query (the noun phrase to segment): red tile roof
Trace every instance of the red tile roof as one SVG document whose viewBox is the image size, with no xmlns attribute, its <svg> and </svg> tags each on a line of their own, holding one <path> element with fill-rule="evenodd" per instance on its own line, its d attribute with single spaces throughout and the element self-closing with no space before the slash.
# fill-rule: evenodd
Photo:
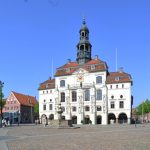
<svg viewBox="0 0 150 150">
<path fill-rule="evenodd" d="M 58 68 L 59 69 L 64 68 L 77 67 L 79 64 L 76 62 L 69 62 L 64 65 Z"/>
<path fill-rule="evenodd" d="M 51 79 L 47 80 L 45 82 L 41 83 L 39 88 L 37 89 L 40 90 L 53 89 L 55 88 L 55 79 Z"/>
<path fill-rule="evenodd" d="M 20 103 L 21 105 L 30 106 L 32 105 L 33 107 L 36 103 L 37 105 L 37 101 L 36 98 L 32 96 L 26 95 L 12 91 L 12 92 L 17 99 Z"/>
<path fill-rule="evenodd" d="M 89 61 L 88 62 L 82 65 L 80 65 L 76 62 L 69 62 L 62 66 L 58 68 L 57 69 L 55 76 L 61 76 L 70 75 L 75 71 L 80 68 L 82 68 L 90 72 L 104 71 L 108 69 L 107 64 L 99 59 L 93 59 Z M 93 67 L 95 68 L 92 68 Z"/>
<path fill-rule="evenodd" d="M 128 74 L 124 72 L 110 72 L 107 77 L 106 83 L 108 84 L 117 83 L 122 83 L 131 82 L 132 84 L 132 80 L 131 75 Z"/>
</svg>

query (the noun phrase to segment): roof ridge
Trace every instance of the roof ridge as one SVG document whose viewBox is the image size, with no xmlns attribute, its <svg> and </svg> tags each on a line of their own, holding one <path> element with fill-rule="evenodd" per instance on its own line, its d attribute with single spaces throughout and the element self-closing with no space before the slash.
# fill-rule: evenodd
<svg viewBox="0 0 150 150">
<path fill-rule="evenodd" d="M 29 97 L 31 97 L 36 98 L 34 96 L 28 95 L 21 93 L 17 93 L 19 92 L 12 91 L 12 93 L 21 95 Z"/>
</svg>

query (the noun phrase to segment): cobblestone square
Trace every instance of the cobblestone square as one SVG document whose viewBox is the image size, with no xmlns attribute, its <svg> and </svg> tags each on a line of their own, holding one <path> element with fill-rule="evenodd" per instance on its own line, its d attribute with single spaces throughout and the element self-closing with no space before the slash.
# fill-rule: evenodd
<svg viewBox="0 0 150 150">
<path fill-rule="evenodd" d="M 16 126 L 12 127 L 0 128 L 0 150 L 150 150 L 150 124 L 146 124 L 144 125 L 137 125 L 137 128 L 133 125 L 110 125 L 106 126 L 90 125 L 82 126 L 76 129 L 59 129 L 47 127 L 44 127 L 40 125 L 36 126 L 37 125 L 26 125 Z"/>
</svg>

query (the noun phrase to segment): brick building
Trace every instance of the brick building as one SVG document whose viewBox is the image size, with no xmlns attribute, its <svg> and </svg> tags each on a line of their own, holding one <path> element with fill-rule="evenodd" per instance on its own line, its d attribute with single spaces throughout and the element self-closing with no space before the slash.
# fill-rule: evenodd
<svg viewBox="0 0 150 150">
<path fill-rule="evenodd" d="M 32 96 L 26 95 L 12 91 L 6 100 L 6 103 L 3 109 L 3 117 L 7 120 L 8 120 L 12 123 L 33 123 L 34 121 L 34 105 L 38 103 L 37 102 L 36 98 Z"/>
</svg>

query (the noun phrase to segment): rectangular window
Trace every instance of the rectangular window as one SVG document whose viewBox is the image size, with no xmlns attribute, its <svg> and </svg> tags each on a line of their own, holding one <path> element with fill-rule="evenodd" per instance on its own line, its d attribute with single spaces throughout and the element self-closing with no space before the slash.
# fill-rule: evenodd
<svg viewBox="0 0 150 150">
<path fill-rule="evenodd" d="M 43 105 L 43 110 L 46 110 L 46 104 Z"/>
<path fill-rule="evenodd" d="M 122 88 L 124 88 L 124 84 L 122 84 Z"/>
<path fill-rule="evenodd" d="M 112 85 L 110 85 L 110 89 L 112 89 Z"/>
<path fill-rule="evenodd" d="M 90 101 L 90 90 L 85 90 L 85 101 Z"/>
<path fill-rule="evenodd" d="M 110 108 L 114 109 L 112 108 L 115 108 L 115 103 L 113 102 L 111 102 L 110 107 Z"/>
<path fill-rule="evenodd" d="M 60 83 L 60 87 L 65 87 L 65 80 L 61 80 Z"/>
<path fill-rule="evenodd" d="M 102 76 L 97 76 L 96 79 L 96 84 L 98 84 L 102 83 Z"/>
<path fill-rule="evenodd" d="M 76 102 L 77 100 L 77 95 L 76 91 L 73 91 L 72 94 L 72 102 Z"/>
<path fill-rule="evenodd" d="M 73 112 L 76 112 L 76 107 L 73 106 L 72 109 Z"/>
<path fill-rule="evenodd" d="M 99 88 L 96 92 L 96 100 L 102 100 L 102 90 L 100 89 Z"/>
<path fill-rule="evenodd" d="M 51 104 L 49 104 L 49 110 L 52 110 L 53 109 L 53 105 Z"/>
<path fill-rule="evenodd" d="M 61 102 L 65 102 L 65 93 L 63 91 L 61 94 Z"/>
<path fill-rule="evenodd" d="M 119 108 L 124 108 L 124 101 L 120 101 L 119 106 Z"/>
</svg>

